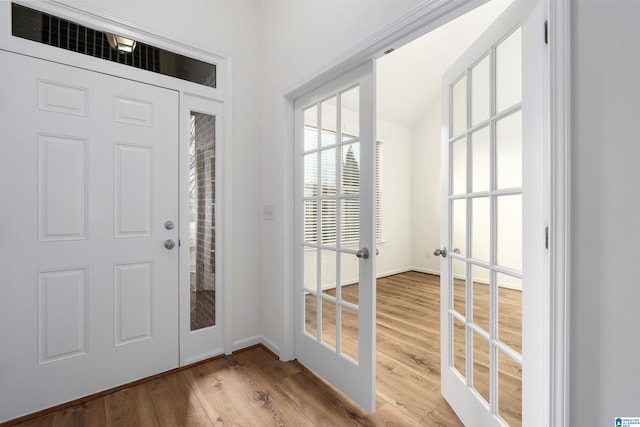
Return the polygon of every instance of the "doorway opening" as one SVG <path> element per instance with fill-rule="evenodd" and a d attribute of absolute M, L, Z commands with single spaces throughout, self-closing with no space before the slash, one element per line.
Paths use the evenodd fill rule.
<path fill-rule="evenodd" d="M 433 250 L 441 245 L 441 200 L 442 76 L 463 53 L 511 3 L 511 1 L 491 1 L 384 56 L 377 61 L 377 136 L 383 147 L 379 153 L 381 195 L 378 216 L 381 220 L 382 238 L 377 239 L 380 254 L 376 259 L 377 289 L 377 396 L 383 403 L 377 410 L 398 410 L 415 421 L 457 425 L 460 421 L 440 393 L 440 257 L 433 254 Z M 508 405 L 502 415 L 509 425 L 522 425 L 522 372 L 517 366 L 508 373 L 511 387 L 503 398 Z M 474 313 L 478 321 L 489 323 L 489 280 L 476 271 L 472 280 Z M 500 286 L 501 307 L 508 307 L 516 335 L 521 323 L 521 286 Z M 485 348 L 483 354 L 478 356 L 475 371 L 478 378 L 476 390 L 489 401 L 489 383 L 488 379 L 489 353 Z M 454 265 L 454 304 L 464 306 L 466 298 L 464 267 Z M 464 356 L 457 355 L 456 367 L 465 364 Z M 476 218 L 488 225 L 488 218 Z"/>
<path fill-rule="evenodd" d="M 520 23 L 524 23 L 521 28 L 526 28 L 527 40 L 522 52 L 528 52 L 522 66 L 524 70 L 536 70 L 527 77 L 534 77 L 535 85 L 524 84 L 523 91 L 536 107 L 528 111 L 536 111 L 541 116 L 544 111 L 546 117 L 539 117 L 534 120 L 537 127 L 533 128 L 533 123 L 523 124 L 523 135 L 529 142 L 535 137 L 541 144 L 533 144 L 535 160 L 525 153 L 523 157 L 529 160 L 523 164 L 523 179 L 528 176 L 529 188 L 535 191 L 534 197 L 527 197 L 527 209 L 522 209 L 523 215 L 534 227 L 526 227 L 525 236 L 530 245 L 524 245 L 524 254 L 533 253 L 534 257 L 522 256 L 523 263 L 537 268 L 524 268 L 530 272 L 537 271 L 542 277 L 538 278 L 544 286 L 532 287 L 527 300 L 531 304 L 538 304 L 537 309 L 531 306 L 523 312 L 527 321 L 522 323 L 526 330 L 529 349 L 542 349 L 541 357 L 528 358 L 533 368 L 524 371 L 523 382 L 530 386 L 516 388 L 524 391 L 520 402 L 528 402 L 523 410 L 525 418 L 540 421 L 548 419 L 564 420 L 566 412 L 566 371 L 568 337 L 566 332 L 567 316 L 566 296 L 567 286 L 566 282 L 567 266 L 564 257 L 568 248 L 567 242 L 568 222 L 566 200 L 557 197 L 568 192 L 566 162 L 569 155 L 567 147 L 568 88 L 566 74 L 569 67 L 567 39 L 569 10 L 565 6 L 546 1 L 538 2 L 520 2 L 519 5 L 535 5 L 535 13 L 519 14 L 525 10 L 510 8 L 514 13 L 507 13 L 504 19 L 498 19 L 489 37 L 474 47 L 487 52 L 486 42 L 491 41 L 491 49 L 498 48 L 501 43 L 511 36 Z M 300 116 L 301 108 L 306 108 L 305 96 L 316 95 L 329 85 L 333 87 L 348 78 L 348 70 L 359 65 L 363 67 L 371 59 L 377 59 L 393 51 L 408 40 L 414 40 L 420 35 L 440 26 L 439 19 L 452 10 L 440 10 L 441 15 L 430 10 L 408 14 L 414 29 L 403 30 L 408 24 L 404 22 L 388 26 L 389 32 L 395 31 L 393 36 L 374 36 L 366 41 L 366 48 L 354 53 L 337 66 L 329 67 L 307 82 L 295 88 L 286 95 L 292 119 L 295 111 L 295 123 L 299 125 L 303 121 Z M 463 381 L 466 387 L 465 397 L 476 399 L 472 406 L 456 403 L 456 409 L 468 419 L 470 410 L 472 417 L 481 410 L 481 416 L 485 417 L 490 414 L 491 419 L 501 425 L 505 424 L 505 417 L 498 419 L 496 393 L 495 386 L 491 385 L 491 407 L 475 397 L 481 397 L 481 390 L 475 389 L 468 379 Z M 454 317 L 459 317 L 452 297 L 442 299 L 447 301 L 448 308 L 440 311 L 449 315 L 448 322 L 441 322 L 441 326 L 446 326 L 446 337 L 449 344 L 441 349 L 449 351 L 448 355 L 442 355 L 447 362 L 450 369 L 442 371 L 448 376 L 454 371 L 453 360 L 454 329 L 450 321 Z M 469 279 L 476 276 L 469 272 L 469 265 L 477 264 L 474 259 L 465 259 L 465 256 L 455 250 L 463 247 L 451 245 L 446 267 L 441 273 L 451 293 L 457 284 L 456 277 L 451 277 L 451 259 L 465 260 L 466 281 L 475 287 L 475 280 Z M 292 339 L 285 343 L 284 358 L 301 356 L 297 349 L 299 332 L 293 330 L 305 325 L 299 319 L 295 322 L 285 322 L 285 331 Z M 302 264 L 299 258 L 293 258 L 294 262 L 289 279 L 292 286 L 285 288 L 285 299 L 293 301 L 293 290 L 298 290 L 302 280 L 298 277 Z M 495 376 L 499 374 L 496 366 L 501 364 L 499 351 L 505 350 L 499 340 L 491 338 L 489 351 L 490 355 L 490 375 Z M 475 319 L 466 319 L 465 346 L 467 357 L 465 363 L 467 367 L 472 366 L 470 351 L 475 351 L 472 339 L 476 330 Z M 451 242 L 452 203 L 448 202 L 445 210 L 444 205 L 441 213 L 442 227 L 449 230 L 446 234 L 449 239 L 441 239 L 449 246 Z M 366 234 L 365 245 L 354 254 L 366 260 L 370 248 L 369 244 L 375 234 L 368 224 L 368 217 L 365 227 Z M 496 275 L 502 273 L 518 278 L 521 273 L 512 270 L 508 271 L 486 264 L 492 271 L 490 286 L 497 286 Z M 394 271 L 383 272 L 371 268 L 377 263 L 365 262 L 361 258 L 360 269 L 370 274 L 384 276 L 388 274 L 393 275 Z M 360 277 L 360 283 L 369 285 L 359 287 L 359 294 L 367 296 L 368 300 L 372 300 L 370 289 L 374 289 L 376 283 Z M 361 214 L 365 213 L 370 217 L 373 211 L 370 207 L 373 191 L 362 191 L 365 208 L 361 210 Z M 450 193 L 448 188 L 445 193 L 449 201 L 459 198 L 472 200 L 483 195 Z M 549 27 L 555 30 L 548 32 L 549 47 L 544 45 L 543 39 L 536 30 L 539 23 L 540 29 Z M 458 133 L 448 131 L 449 145 L 444 145 L 448 156 L 454 141 L 460 138 Z M 465 73 L 469 74 L 485 55 L 475 56 L 475 60 L 467 64 Z M 473 313 L 469 290 L 473 286 L 465 285 L 467 313 Z M 378 245 L 381 255 L 386 249 L 385 225 L 383 218 L 382 231 L 383 237 Z M 449 96 L 442 97 L 452 103 L 451 91 L 460 78 L 448 80 Z M 549 238 L 545 249 L 543 234 L 545 226 L 556 231 Z M 291 212 L 296 221 L 300 221 L 303 211 L 300 204 Z M 509 115 L 520 110 L 522 104 L 516 103 L 505 113 L 501 110 L 500 115 Z M 466 209 L 466 236 L 470 235 L 471 209 Z M 384 406 L 407 414 L 405 404 Z M 297 131 L 287 138 L 294 147 L 294 141 L 301 141 L 300 135 Z M 298 159 L 293 165 L 296 177 L 304 167 Z M 491 316 L 491 325 L 495 334 L 496 318 L 494 306 Z M 295 234 L 292 228 L 288 231 L 301 237 L 301 223 L 297 222 Z M 495 221 L 496 208 L 494 199 L 491 206 L 492 225 Z M 374 183 L 374 176 L 370 174 L 362 174 L 368 178 L 362 185 Z M 385 403 L 379 394 L 372 393 L 379 406 Z M 490 118 L 492 127 L 496 125 L 495 121 L 501 118 L 493 115 L 493 109 Z M 370 169 L 373 162 L 373 158 L 369 158 L 362 163 Z M 291 183 L 291 193 L 296 197 L 300 187 L 295 191 L 296 184 Z M 493 184 L 488 195 L 491 197 L 505 195 L 495 193 Z M 441 129 L 452 128 L 451 118 L 444 124 Z M 508 356 L 520 363 L 522 359 L 510 352 Z M 296 315 L 301 312 L 300 305 L 297 301 L 294 305 Z M 538 320 L 549 325 L 550 329 L 540 328 Z M 358 387 L 358 392 L 365 391 L 369 385 L 363 384 Z M 463 135 L 469 135 L 476 130 L 467 127 Z M 443 383 L 441 391 L 448 395 L 447 384 Z M 545 176 L 535 176 L 530 175 L 534 169 Z M 284 318 L 293 320 L 293 313 L 285 313 Z M 396 273 L 411 271 L 411 264 L 409 268 L 399 269 Z M 521 188 L 509 189 L 508 193 L 521 192 Z M 466 89 L 460 93 L 468 93 L 463 99 L 471 100 L 469 93 Z M 444 164 L 451 168 L 452 155 Z M 492 226 L 491 239 L 495 240 L 495 227 Z M 385 151 L 383 147 L 381 163 L 385 163 Z M 510 29 L 504 29 L 503 25 L 511 21 Z M 467 239 L 466 248 L 471 248 L 471 240 Z M 516 421 L 511 423 L 516 424 L 520 416 L 516 411 L 515 415 Z M 471 176 L 471 167 L 467 166 L 467 176 Z M 375 139 L 370 139 L 368 145 L 372 148 Z M 470 124 L 469 110 L 466 110 L 467 120 Z M 381 139 L 384 135 L 379 131 L 376 137 Z M 467 156 L 467 165 L 471 165 L 471 157 Z M 298 255 L 294 245 L 288 247 Z M 533 300 L 531 292 L 540 294 Z M 340 386 L 328 379 L 330 383 L 342 390 Z M 471 186 L 472 178 L 468 178 L 467 187 Z M 443 108 L 448 114 L 453 113 L 449 108 Z M 296 150 L 300 150 L 300 143 L 295 143 Z M 475 126 L 482 127 L 486 125 L 487 121 Z M 393 191 L 403 191 L 403 188 L 393 188 Z M 383 202 L 385 197 L 383 184 L 382 196 Z M 549 89 L 550 85 L 555 88 L 552 93 Z M 293 243 L 301 241 L 298 236 Z M 523 17 L 515 21 L 516 15 Z M 379 54 L 368 54 L 374 50 Z M 329 95 L 320 93 L 321 98 Z M 525 62 L 534 59 L 533 64 Z M 343 390 L 347 395 L 351 396 L 350 392 Z M 542 295 L 548 291 L 552 292 L 548 295 Z M 542 393 L 544 397 L 536 400 Z M 493 30 L 499 30 L 499 36 Z M 471 368 L 465 372 L 474 372 Z M 427 251 L 434 251 L 430 246 Z M 423 255 L 428 258 L 426 250 Z M 548 355 L 550 363 L 546 364 Z M 365 349 L 359 353 L 367 353 Z M 375 356 L 376 352 L 369 352 Z M 363 347 L 361 340 L 359 345 Z"/>

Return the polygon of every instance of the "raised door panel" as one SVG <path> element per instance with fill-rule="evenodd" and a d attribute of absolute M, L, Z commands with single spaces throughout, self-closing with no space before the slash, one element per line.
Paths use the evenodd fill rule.
<path fill-rule="evenodd" d="M 39 241 L 53 241 L 87 239 L 87 184 L 86 147 L 87 143 L 86 139 L 62 136 L 38 134 L 38 145 L 37 171 L 38 179 L 38 227 Z"/>
<path fill-rule="evenodd" d="M 153 148 L 148 146 L 114 143 L 114 222 L 115 228 L 114 233 L 115 237 L 137 237 L 148 236 L 152 235 L 153 211 L 153 171 L 154 157 Z"/>
<path fill-rule="evenodd" d="M 38 108 L 43 111 L 47 111 L 85 117 L 88 115 L 87 106 L 88 89 L 54 81 L 38 80 Z"/>
<path fill-rule="evenodd" d="M 114 271 L 114 293 L 115 345 L 117 346 L 152 338 L 153 334 L 153 294 L 155 284 L 153 276 L 153 262 L 147 262 L 116 265 Z"/>
<path fill-rule="evenodd" d="M 70 269 L 38 272 L 38 364 L 42 365 L 83 355 L 87 353 L 87 276 L 85 268 Z"/>

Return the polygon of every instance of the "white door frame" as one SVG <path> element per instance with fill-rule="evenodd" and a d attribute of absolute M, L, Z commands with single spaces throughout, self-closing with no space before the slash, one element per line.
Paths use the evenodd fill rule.
<path fill-rule="evenodd" d="M 221 267 L 217 274 L 218 278 L 217 282 L 225 284 L 222 291 L 222 314 L 216 316 L 222 324 L 223 344 L 224 353 L 229 355 L 233 351 L 232 332 L 232 247 L 231 243 L 232 229 L 232 129 L 231 80 L 232 58 L 229 54 L 204 49 L 189 41 L 177 41 L 169 35 L 128 22 L 122 17 L 106 14 L 102 11 L 91 9 L 92 5 L 88 4 L 82 9 L 58 0 L 40 1 L 13 0 L 13 2 L 57 16 L 97 30 L 116 33 L 151 45 L 210 63 L 216 64 L 217 80 L 217 88 L 212 88 L 187 81 L 119 64 L 19 38 L 11 35 L 11 2 L 0 2 L 0 49 L 127 79 L 179 91 L 180 97 L 180 115 L 185 113 L 185 95 L 212 101 L 223 104 L 222 133 L 222 140 L 217 148 L 219 156 L 223 159 L 220 165 L 220 179 L 222 183 L 218 197 L 222 207 L 218 213 L 218 219 L 223 225 L 216 233 L 220 249 L 217 253 Z"/>
<path fill-rule="evenodd" d="M 544 415 L 551 427 L 569 425 L 569 321 L 570 181 L 570 0 L 542 0 L 548 21 L 549 67 L 546 76 L 549 128 L 546 135 L 545 152 L 548 169 L 545 173 L 545 198 L 548 205 L 549 245 L 550 252 L 548 310 L 551 315 L 547 321 L 550 339 L 548 361 L 550 368 L 548 414 Z M 327 82 L 369 60 L 383 56 L 385 51 L 402 46 L 482 4 L 486 0 L 425 0 L 418 7 L 328 63 L 311 77 L 284 90 L 281 104 L 283 113 L 282 134 L 284 139 L 283 162 L 285 178 L 283 182 L 284 210 L 284 273 L 281 360 L 290 360 L 295 357 L 294 350 L 294 220 L 295 216 L 294 201 L 294 100 L 301 95 Z M 540 28 L 540 36 L 544 37 L 544 28 Z"/>

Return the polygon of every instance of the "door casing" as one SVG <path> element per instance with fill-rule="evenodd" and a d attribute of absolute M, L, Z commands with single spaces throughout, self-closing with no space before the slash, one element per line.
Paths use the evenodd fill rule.
<path fill-rule="evenodd" d="M 547 398 L 547 413 L 543 415 L 551 426 L 569 425 L 569 299 L 570 207 L 570 64 L 570 1 L 541 0 L 547 21 L 540 30 L 541 38 L 547 37 L 549 64 L 544 77 L 547 104 L 545 110 L 549 123 L 545 133 L 545 164 L 544 179 L 545 219 L 549 227 L 549 267 L 545 280 L 549 290 L 546 308 L 551 317 L 545 320 L 549 327 L 548 333 L 550 350 L 548 356 L 550 386 Z M 406 15 L 387 26 L 317 71 L 308 79 L 283 90 L 282 104 L 284 137 L 283 164 L 285 180 L 283 217 L 284 231 L 284 281 L 283 292 L 281 361 L 295 359 L 294 296 L 295 292 L 294 239 L 295 197 L 294 186 L 294 103 L 295 99 L 358 66 L 369 60 L 378 58 L 391 48 L 397 48 L 429 32 L 486 2 L 486 0 L 426 0 Z"/>

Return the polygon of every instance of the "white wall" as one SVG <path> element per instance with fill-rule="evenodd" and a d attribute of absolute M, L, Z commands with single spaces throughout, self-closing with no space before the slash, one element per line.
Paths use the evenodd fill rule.
<path fill-rule="evenodd" d="M 260 309 L 260 299 L 254 297 L 260 293 L 259 267 L 260 263 L 260 204 L 260 172 L 261 165 L 258 151 L 260 111 L 255 97 L 259 92 L 259 69 L 256 65 L 259 60 L 259 34 L 260 22 L 258 0 L 190 0 L 177 2 L 166 0 L 151 2 L 123 0 L 67 1 L 84 10 L 120 17 L 129 22 L 163 35 L 210 50 L 227 52 L 233 56 L 233 139 L 232 143 L 233 159 L 233 236 L 231 244 L 233 248 L 233 283 L 227 284 L 233 293 L 233 342 L 245 340 L 259 335 Z M 256 268 L 246 268 L 251 264 Z"/>
<path fill-rule="evenodd" d="M 264 309 L 261 314 L 261 331 L 266 343 L 277 353 L 281 352 L 283 321 L 282 313 L 289 301 L 282 301 L 286 262 L 284 238 L 293 238 L 284 234 L 283 212 L 285 208 L 285 191 L 289 191 L 285 184 L 291 177 L 283 175 L 284 159 L 293 159 L 291 148 L 283 146 L 284 134 L 288 130 L 283 128 L 284 119 L 283 92 L 302 82 L 329 62 L 364 39 L 403 15 L 418 4 L 419 0 L 348 1 L 338 0 L 317 1 L 309 0 L 273 0 L 261 2 L 262 19 L 260 32 L 261 62 L 260 74 L 261 94 L 261 150 L 262 172 L 260 180 L 262 187 L 262 203 L 274 205 L 275 220 L 262 222 L 262 240 L 260 248 L 262 254 L 261 277 L 262 281 L 261 304 Z"/>
<path fill-rule="evenodd" d="M 640 87 L 637 82 L 640 59 L 638 53 L 640 2 L 620 0 L 598 1 L 577 0 L 572 4 L 572 147 L 571 178 L 572 182 L 571 327 L 571 425 L 611 426 L 615 416 L 640 416 L 640 339 L 638 315 L 640 300 L 640 288 L 636 268 L 640 254 L 640 167 L 640 144 L 637 125 L 640 114 Z"/>
<path fill-rule="evenodd" d="M 382 203 L 382 242 L 377 245 L 380 253 L 376 260 L 376 270 L 378 277 L 410 270 L 412 261 L 412 202 L 411 168 L 412 152 L 412 134 L 410 129 L 382 120 L 378 120 L 378 138 L 382 143 L 382 169 L 381 173 L 382 189 L 381 199 Z"/>
<path fill-rule="evenodd" d="M 412 182 L 413 211 L 412 220 L 412 265 L 416 270 L 430 273 L 439 274 L 441 258 L 433 255 L 432 250 L 441 246 L 440 229 L 441 205 L 440 171 L 441 157 L 441 105 L 439 101 L 432 105 L 424 116 L 413 129 Z"/>

